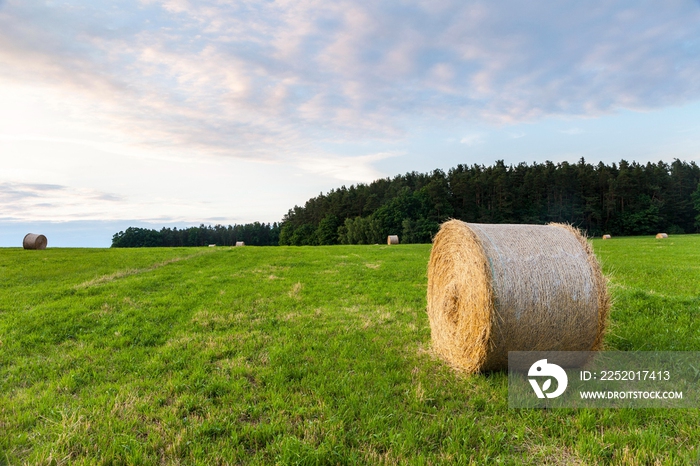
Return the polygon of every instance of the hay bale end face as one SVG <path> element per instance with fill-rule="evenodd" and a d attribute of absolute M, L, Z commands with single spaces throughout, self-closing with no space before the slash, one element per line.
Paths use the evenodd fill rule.
<path fill-rule="evenodd" d="M 656 235 L 656 239 L 664 239 L 668 238 L 668 234 L 666 233 L 659 233 Z"/>
<path fill-rule="evenodd" d="M 245 245 L 246 244 L 242 241 L 237 241 L 239 242 L 236 242 L 235 246 L 237 247 L 241 247 Z"/>
<path fill-rule="evenodd" d="M 24 236 L 23 243 L 23 249 L 41 250 L 46 249 L 47 245 L 47 238 L 43 235 L 30 233 Z"/>
<path fill-rule="evenodd" d="M 451 365 L 466 372 L 506 369 L 508 361 L 508 351 L 588 351 L 601 349 L 610 303 L 605 281 L 589 243 L 577 230 L 566 225 L 503 225 L 469 224 L 455 219 L 443 224 L 435 238 L 429 261 L 427 298 L 433 348 Z"/>
<path fill-rule="evenodd" d="M 399 244 L 399 237 L 396 235 L 389 235 L 387 239 L 387 245 L 395 245 Z"/>
<path fill-rule="evenodd" d="M 611 235 L 607 234 L 605 236 L 604 234 L 602 238 L 603 240 L 607 240 L 611 239 Z"/>

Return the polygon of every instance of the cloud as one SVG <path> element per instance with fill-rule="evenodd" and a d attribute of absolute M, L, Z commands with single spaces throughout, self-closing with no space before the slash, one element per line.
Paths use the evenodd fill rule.
<path fill-rule="evenodd" d="M 560 133 L 570 135 L 576 135 L 584 133 L 585 131 L 580 128 L 574 127 L 576 128 L 572 128 L 564 130 L 560 130 Z"/>
<path fill-rule="evenodd" d="M 476 145 L 483 144 L 485 137 L 483 134 L 478 133 L 476 134 L 471 134 L 461 138 L 460 143 L 471 147 Z"/>
<path fill-rule="evenodd" d="M 0 220 L 17 222 L 40 221 L 44 222 L 142 220 L 158 222 L 195 222 L 225 219 L 230 222 L 235 222 L 235 218 L 218 216 L 213 214 L 220 206 L 208 199 L 197 198 L 188 202 L 170 197 L 154 197 L 150 199 L 130 198 L 113 193 L 87 187 L 0 181 Z"/>
<path fill-rule="evenodd" d="M 387 152 L 378 153 L 352 157 L 327 156 L 319 157 L 305 157 L 300 159 L 299 166 L 306 171 L 344 181 L 368 183 L 382 177 L 381 173 L 373 167 L 372 163 L 389 158 L 399 156 L 402 154 Z"/>
<path fill-rule="evenodd" d="M 244 158 L 291 165 L 337 178 L 354 176 L 356 181 L 376 173 L 369 158 L 355 167 L 340 156 L 317 149 L 324 142 L 392 141 L 409 136 L 418 127 L 450 121 L 476 121 L 497 124 L 531 121 L 552 116 L 595 116 L 623 109 L 654 109 L 700 99 L 700 35 L 697 28 L 700 10 L 696 4 L 672 0 L 661 7 L 653 3 L 631 4 L 623 2 L 567 3 L 553 8 L 549 2 L 417 1 L 407 3 L 303 0 L 295 2 L 148 0 L 109 3 L 101 1 L 31 2 L 12 0 L 0 4 L 0 85 L 6 88 L 29 86 L 51 107 L 63 111 L 62 126 L 91 127 L 107 138 L 144 148 L 189 154 Z M 471 134 L 460 141 L 470 146 L 484 139 Z"/>
<path fill-rule="evenodd" d="M 22 220 L 41 218 L 45 220 L 59 220 L 85 218 L 103 218 L 105 213 L 119 206 L 119 202 L 123 200 L 120 196 L 91 189 L 81 188 L 73 188 L 66 186 L 53 184 L 0 182 L 0 218 Z"/>
<path fill-rule="evenodd" d="M 47 184 L 39 184 L 27 183 L 23 184 L 7 183 L 0 183 L 0 200 L 5 203 L 10 204 L 16 203 L 24 200 L 27 198 L 42 198 L 47 192 L 54 191 L 61 191 L 65 189 L 63 186 Z"/>

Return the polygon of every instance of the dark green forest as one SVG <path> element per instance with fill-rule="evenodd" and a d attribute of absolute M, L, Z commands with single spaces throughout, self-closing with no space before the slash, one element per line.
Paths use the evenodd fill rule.
<path fill-rule="evenodd" d="M 160 230 L 130 227 L 113 235 L 111 247 L 154 247 L 205 246 L 212 244 L 223 246 L 234 246 L 238 241 L 242 241 L 247 245 L 263 246 L 278 245 L 280 228 L 277 223 L 269 224 L 255 222 L 250 224 L 227 226 L 217 225 L 213 227 L 202 225 L 179 230 L 175 228 L 164 228 Z"/>
<path fill-rule="evenodd" d="M 700 203 L 698 188 L 700 169 L 694 162 L 688 163 L 677 160 L 670 164 L 662 162 L 643 165 L 622 160 L 618 165 L 591 164 L 582 159 L 576 164 L 550 162 L 507 166 L 500 160 L 492 166 L 474 165 L 459 165 L 446 173 L 440 170 L 429 173 L 410 173 L 355 186 L 341 188 L 311 199 L 302 207 L 296 206 L 283 218 L 279 244 L 288 245 L 342 244 L 368 244 L 385 242 L 388 234 L 399 234 L 402 243 L 429 242 L 441 223 L 450 218 L 479 223 L 518 223 L 545 224 L 551 222 L 569 223 L 587 231 L 590 236 L 654 234 L 663 231 L 674 234 L 698 231 Z"/>
<path fill-rule="evenodd" d="M 518 223 L 545 224 L 551 222 L 570 223 L 586 231 L 590 237 L 608 234 L 619 236 L 654 234 L 661 231 L 676 234 L 700 231 L 700 166 L 678 160 L 670 164 L 664 162 L 641 164 L 622 160 L 617 164 L 591 164 L 582 159 L 576 164 L 551 162 L 510 165 L 498 160 L 493 166 L 475 165 L 459 165 L 446 172 L 437 169 L 430 173 L 411 173 L 337 189 L 310 199 L 304 205 L 291 208 L 279 225 L 254 224 L 223 227 L 200 226 L 182 230 L 147 230 L 130 228 L 113 236 L 113 246 L 200 246 L 208 244 L 231 245 L 238 241 L 253 245 L 298 245 L 371 244 L 385 242 L 387 235 L 398 234 L 402 243 L 430 242 L 442 222 L 450 218 L 479 223 Z"/>

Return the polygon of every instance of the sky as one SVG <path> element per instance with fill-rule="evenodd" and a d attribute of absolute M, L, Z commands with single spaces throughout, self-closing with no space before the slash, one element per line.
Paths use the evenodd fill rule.
<path fill-rule="evenodd" d="M 27 232 L 46 234 L 50 246 L 109 247 L 113 234 L 130 226 L 151 227 L 280 221 L 290 208 L 331 189 L 413 171 L 424 172 L 467 164 L 577 161 L 582 157 L 591 162 L 700 160 L 700 4 L 699 0 L 554 2 L 435 0 L 394 1 L 324 0 L 273 1 L 183 0 L 0 0 L 0 246 L 18 247 Z"/>

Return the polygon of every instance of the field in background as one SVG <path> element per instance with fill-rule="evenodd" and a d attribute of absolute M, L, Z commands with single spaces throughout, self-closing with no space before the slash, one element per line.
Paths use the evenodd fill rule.
<path fill-rule="evenodd" d="M 0 248 L 0 464 L 241 464 L 435 464 L 439 463 L 580 464 L 696 464 L 700 447 L 700 414 L 698 410 L 513 410 L 507 408 L 507 379 L 504 373 L 471 376 L 459 375 L 431 355 L 429 326 L 425 309 L 426 271 L 430 245 L 360 246 L 109 250 L 51 249 L 42 252 Z M 610 279 L 614 302 L 607 347 L 622 350 L 700 350 L 700 236 L 689 235 L 660 240 L 649 238 L 617 238 L 593 243 Z"/>

